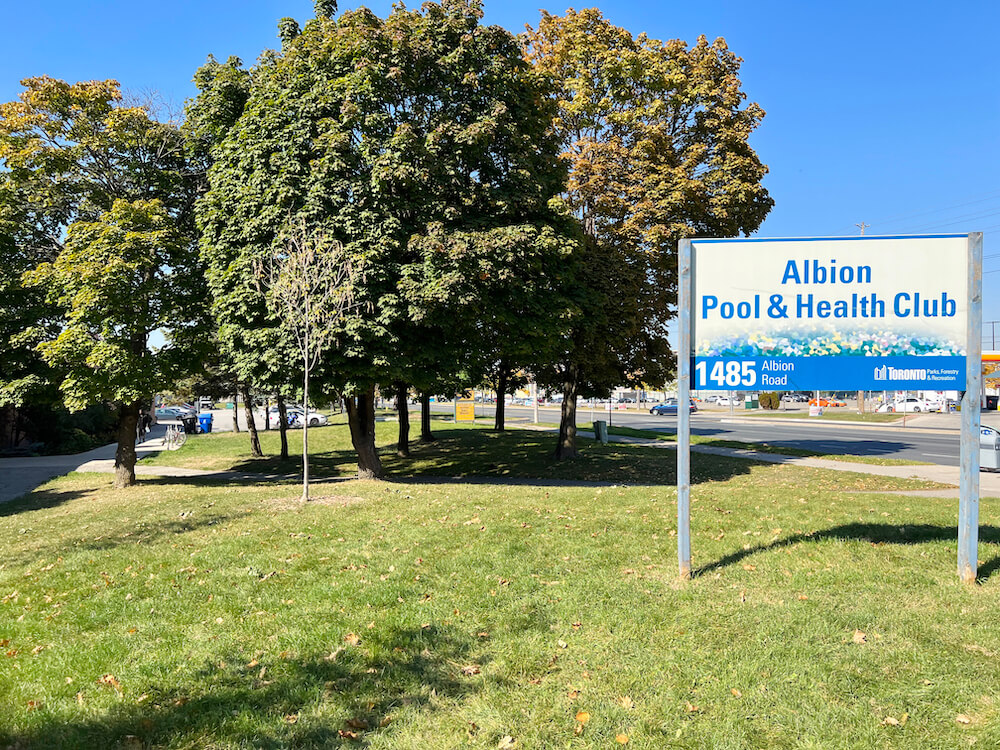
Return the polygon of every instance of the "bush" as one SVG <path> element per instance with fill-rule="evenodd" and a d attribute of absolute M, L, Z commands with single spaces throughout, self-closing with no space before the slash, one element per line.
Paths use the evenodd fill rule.
<path fill-rule="evenodd" d="M 759 405 L 761 409 L 775 410 L 779 408 L 780 404 L 779 394 L 776 392 L 762 392 L 759 396 Z"/>

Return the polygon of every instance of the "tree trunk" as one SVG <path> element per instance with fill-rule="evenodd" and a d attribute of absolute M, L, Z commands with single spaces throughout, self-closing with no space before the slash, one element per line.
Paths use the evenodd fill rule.
<path fill-rule="evenodd" d="M 576 458 L 578 454 L 576 443 L 576 419 L 578 380 L 578 367 L 574 364 L 567 368 L 563 389 L 563 401 L 561 407 L 559 435 L 557 446 L 555 452 L 555 458 L 559 460 Z"/>
<path fill-rule="evenodd" d="M 137 401 L 130 404 L 120 406 L 118 429 L 118 444 L 115 459 L 115 471 L 114 488 L 123 488 L 135 485 L 136 481 L 135 476 L 137 427 L 141 408 L 141 402 Z"/>
<path fill-rule="evenodd" d="M 424 392 L 420 394 L 421 410 L 421 428 L 420 443 L 428 443 L 437 440 L 432 433 L 431 428 L 430 395 L 429 393 Z"/>
<path fill-rule="evenodd" d="M 382 465 L 375 446 L 375 423 L 374 386 L 370 386 L 365 392 L 345 398 L 352 441 L 358 460 L 358 479 L 380 479 L 383 474 Z"/>
<path fill-rule="evenodd" d="M 288 460 L 289 456 L 288 447 L 287 432 L 288 426 L 287 413 L 284 396 L 280 394 L 277 397 L 277 402 L 279 418 L 280 446 L 280 460 Z"/>
<path fill-rule="evenodd" d="M 240 394 L 244 401 L 244 408 L 247 424 L 248 431 L 250 435 L 251 452 L 253 457 L 262 457 L 263 455 L 253 413 L 253 402 L 250 390 L 248 386 L 244 384 L 240 388 Z"/>
<path fill-rule="evenodd" d="M 238 407 L 239 397 L 239 393 L 238 389 L 234 391 L 233 412 L 233 429 L 235 433 L 239 433 L 241 431 L 238 422 L 239 411 Z"/>
<path fill-rule="evenodd" d="M 264 401 L 264 431 L 270 431 L 269 418 L 269 413 L 270 402 L 269 398 L 265 398 Z"/>
<path fill-rule="evenodd" d="M 509 372 L 507 367 L 502 362 L 498 371 L 497 385 L 497 401 L 495 411 L 495 422 L 494 429 L 497 431 L 505 431 L 505 397 L 509 379 Z"/>
<path fill-rule="evenodd" d="M 399 431 L 397 447 L 397 456 L 404 458 L 410 457 L 409 442 L 409 433 L 410 429 L 408 403 L 408 388 L 406 383 L 397 380 L 396 387 L 398 416 L 399 424 Z"/>
<path fill-rule="evenodd" d="M 302 501 L 307 502 L 309 498 L 309 480 L 308 447 L 309 405 L 309 369 L 308 362 L 304 371 L 303 390 L 303 394 L 302 439 L 303 437 L 302 450 L 303 482 Z M 308 331 L 307 329 L 305 350 L 308 351 Z"/>

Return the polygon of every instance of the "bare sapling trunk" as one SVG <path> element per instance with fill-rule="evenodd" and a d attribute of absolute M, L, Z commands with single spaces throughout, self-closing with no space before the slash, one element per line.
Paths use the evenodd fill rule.
<path fill-rule="evenodd" d="M 408 401 L 408 388 L 405 382 L 398 381 L 395 385 L 396 389 L 398 417 L 399 425 L 399 433 L 397 447 L 397 456 L 404 458 L 410 457 L 409 442 L 409 430 L 410 432 Z"/>
<path fill-rule="evenodd" d="M 239 413 L 238 404 L 240 395 L 238 389 L 234 392 L 233 409 L 233 429 L 235 433 L 240 433 L 240 428 L 238 423 L 239 419 Z"/>
<path fill-rule="evenodd" d="M 288 460 L 289 456 L 287 434 L 288 423 L 287 416 L 287 411 L 284 396 L 280 394 L 277 397 L 277 403 L 279 418 L 280 448 L 280 460 Z"/>
<path fill-rule="evenodd" d="M 263 455 L 257 430 L 253 410 L 253 401 L 249 387 L 243 384 L 240 389 L 240 395 L 243 399 L 244 403 L 244 410 L 247 423 L 247 427 L 250 437 L 251 453 L 253 457 L 262 457 Z M 265 421 L 267 420 L 266 411 L 265 413 Z"/>
<path fill-rule="evenodd" d="M 420 394 L 421 414 L 421 428 L 420 443 L 428 443 L 436 440 L 431 429 L 430 393 L 424 392 Z"/>
<path fill-rule="evenodd" d="M 303 441 L 302 446 L 302 456 L 303 476 L 302 501 L 305 502 L 309 500 L 309 481 L 308 448 L 309 408 L 309 370 L 307 366 L 304 372 L 303 381 L 303 394 L 302 437 Z M 305 344 L 308 348 L 308 337 Z"/>
<path fill-rule="evenodd" d="M 265 397 L 264 402 L 264 431 L 270 431 L 269 417 L 270 399 Z"/>
<path fill-rule="evenodd" d="M 131 487 L 136 484 L 135 472 L 136 456 L 135 446 L 137 437 L 137 428 L 140 414 L 141 402 L 137 401 L 120 407 L 118 427 L 118 443 L 115 458 L 115 471 L 114 488 L 121 488 Z"/>
<path fill-rule="evenodd" d="M 495 422 L 494 429 L 497 431 L 505 431 L 505 397 L 508 385 L 509 372 L 507 367 L 501 363 L 497 380 L 497 400 L 495 412 Z"/>
<path fill-rule="evenodd" d="M 576 365 L 571 365 L 567 370 L 563 388 L 563 401 L 561 405 L 560 424 L 558 441 L 555 452 L 555 458 L 560 460 L 578 458 L 578 451 L 576 443 L 576 420 L 578 381 L 578 369 Z"/>
<path fill-rule="evenodd" d="M 383 475 L 383 468 L 375 446 L 375 424 L 374 385 L 364 392 L 345 398 L 352 441 L 358 458 L 358 479 L 380 479 Z"/>

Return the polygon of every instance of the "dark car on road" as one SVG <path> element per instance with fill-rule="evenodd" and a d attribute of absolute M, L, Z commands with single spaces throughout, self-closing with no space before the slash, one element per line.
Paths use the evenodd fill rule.
<path fill-rule="evenodd" d="M 669 399 L 663 403 L 653 407 L 649 410 L 650 414 L 659 416 L 670 415 L 676 415 L 678 412 L 678 403 L 676 399 Z M 692 413 L 698 410 L 696 405 L 692 400 L 690 403 L 690 412 Z"/>

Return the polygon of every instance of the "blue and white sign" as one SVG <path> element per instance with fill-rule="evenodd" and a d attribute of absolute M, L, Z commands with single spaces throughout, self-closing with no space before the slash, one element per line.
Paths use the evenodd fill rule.
<path fill-rule="evenodd" d="M 762 240 L 692 240 L 692 379 L 694 388 L 723 390 L 966 389 L 966 329 L 969 310 L 968 277 L 968 235 Z"/>

